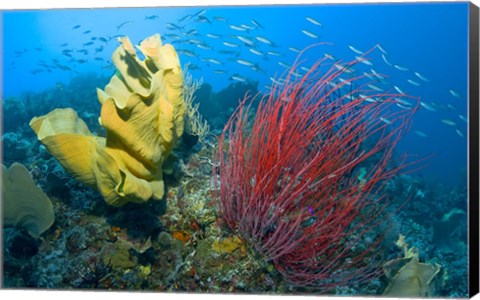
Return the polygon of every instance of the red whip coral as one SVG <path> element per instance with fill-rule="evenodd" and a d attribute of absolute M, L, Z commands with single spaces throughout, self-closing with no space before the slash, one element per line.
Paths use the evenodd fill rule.
<path fill-rule="evenodd" d="M 382 236 L 371 230 L 381 223 L 380 215 L 389 201 L 381 192 L 387 181 L 408 164 L 403 158 L 393 167 L 391 162 L 394 148 L 409 126 L 410 120 L 418 106 L 400 110 L 396 105 L 404 95 L 381 93 L 369 89 L 364 76 L 355 77 L 352 68 L 356 62 L 325 67 L 323 59 L 314 65 L 307 74 L 297 81 L 290 80 L 295 67 L 290 72 L 283 86 L 275 86 L 269 95 L 260 99 L 253 116 L 253 105 L 244 100 L 226 125 L 220 138 L 218 157 L 219 164 L 214 196 L 219 208 L 219 214 L 226 224 L 252 246 L 266 259 L 272 262 L 286 280 L 296 285 L 329 288 L 349 282 L 357 283 L 367 281 L 381 274 L 378 263 L 375 259 Z"/>

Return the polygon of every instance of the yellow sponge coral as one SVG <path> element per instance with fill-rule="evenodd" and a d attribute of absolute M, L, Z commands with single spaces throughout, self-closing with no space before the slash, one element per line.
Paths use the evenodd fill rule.
<path fill-rule="evenodd" d="M 150 199 L 162 199 L 164 192 L 162 165 L 183 133 L 185 108 L 182 92 L 183 84 L 183 77 L 177 53 L 171 45 L 162 45 L 160 35 L 157 34 L 141 42 L 138 48 L 146 57 L 143 61 L 139 59 L 129 39 L 125 37 L 120 39 L 121 45 L 113 52 L 112 59 L 118 71 L 112 78 L 104 90 L 97 89 L 98 98 L 102 106 L 99 120 L 101 125 L 106 128 L 107 136 L 103 138 L 92 135 L 85 124 L 72 109 L 57 109 L 44 116 L 33 118 L 30 123 L 38 138 L 59 161 L 63 167 L 84 183 L 97 187 L 108 204 L 116 206 L 121 206 L 128 202 L 144 202 Z"/>

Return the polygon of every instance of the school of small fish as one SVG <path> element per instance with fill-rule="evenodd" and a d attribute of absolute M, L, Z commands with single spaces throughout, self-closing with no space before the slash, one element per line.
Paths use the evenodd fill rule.
<path fill-rule="evenodd" d="M 276 74 L 284 74 L 291 69 L 295 58 L 304 48 L 299 45 L 283 45 L 269 36 L 266 24 L 262 20 L 246 19 L 242 22 L 233 22 L 227 17 L 215 14 L 215 9 L 204 8 L 183 16 L 174 23 L 163 23 L 159 15 L 147 15 L 141 20 L 130 19 L 112 25 L 112 36 L 97 36 L 94 29 L 84 24 L 76 24 L 71 27 L 72 35 L 83 42 L 79 43 L 63 43 L 58 45 L 59 57 L 55 58 L 38 60 L 37 65 L 29 71 L 33 75 L 44 72 L 50 73 L 55 70 L 70 72 L 76 72 L 77 64 L 95 63 L 100 65 L 103 70 L 110 72 L 115 69 L 103 51 L 108 47 L 116 47 L 117 38 L 127 35 L 130 28 L 139 22 L 154 26 L 161 32 L 163 41 L 174 45 L 183 63 L 188 62 L 190 71 L 215 74 L 228 77 L 231 81 L 244 83 L 256 79 L 269 78 L 269 83 L 262 86 L 268 91 L 275 85 L 279 86 L 285 84 L 285 79 Z M 347 45 L 357 63 L 350 66 L 326 51 L 322 54 L 337 69 L 345 72 L 346 76 L 363 76 L 369 81 L 366 87 L 372 91 L 372 95 L 386 93 L 398 93 L 396 106 L 400 109 L 414 109 L 413 103 L 405 96 L 417 89 L 426 88 L 431 81 L 428 76 L 396 61 L 379 42 L 366 51 L 355 45 Z M 465 115 L 460 113 L 455 105 L 446 105 L 427 99 L 421 99 L 419 109 L 440 115 L 438 125 L 450 127 L 461 138 L 465 138 L 468 119 Z M 312 44 L 321 42 L 322 32 L 329 27 L 314 16 L 305 16 L 303 20 L 298 20 L 299 28 L 298 34 Z M 403 72 L 409 77 L 404 83 L 390 82 L 387 77 L 377 70 L 377 64 L 383 64 L 395 72 Z M 311 70 L 308 66 L 303 65 L 291 71 L 291 76 L 298 79 Z M 349 78 L 340 78 L 338 82 L 328 82 L 330 86 L 352 89 Z M 30 49 L 13 50 L 17 58 L 28 55 L 30 51 L 43 52 L 41 46 Z M 467 101 L 456 89 L 447 89 L 444 95 L 453 99 Z M 358 95 L 364 101 L 373 103 L 382 101 L 381 97 Z M 427 129 L 422 130 L 416 129 L 411 131 L 421 138 L 428 138 Z M 268 62 L 275 61 L 279 69 L 273 70 L 264 66 Z M 386 124 L 393 124 L 391 120 L 380 116 L 379 119 Z M 375 53 L 380 58 L 376 60 L 368 58 Z M 14 62 L 7 71 L 15 68 Z"/>

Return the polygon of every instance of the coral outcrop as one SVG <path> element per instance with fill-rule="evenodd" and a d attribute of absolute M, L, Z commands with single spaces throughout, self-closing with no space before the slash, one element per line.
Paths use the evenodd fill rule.
<path fill-rule="evenodd" d="M 118 70 L 104 90 L 97 89 L 98 98 L 101 104 L 100 123 L 107 131 L 106 138 L 93 135 L 85 124 L 72 109 L 57 109 L 43 116 L 33 118 L 30 123 L 38 138 L 59 161 L 65 169 L 71 173 L 79 180 L 98 189 L 108 204 L 119 207 L 129 202 L 145 202 L 151 199 L 162 199 L 164 194 L 163 165 L 182 134 L 184 129 L 185 104 L 182 96 L 183 78 L 177 53 L 171 44 L 162 45 L 159 34 L 146 39 L 137 47 L 145 57 L 144 61 L 139 59 L 133 46 L 128 38 L 120 38 L 121 45 L 113 52 L 112 60 Z"/>
<path fill-rule="evenodd" d="M 3 201 L 3 221 L 6 226 L 18 226 L 26 229 L 31 236 L 37 237 L 51 227 L 55 219 L 53 207 L 51 202 L 47 195 L 35 184 L 27 169 L 24 165 L 17 163 L 13 163 L 8 169 L 2 164 L 2 179 Z"/>

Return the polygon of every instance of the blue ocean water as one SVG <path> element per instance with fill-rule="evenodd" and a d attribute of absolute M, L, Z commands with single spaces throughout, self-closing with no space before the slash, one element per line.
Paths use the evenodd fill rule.
<path fill-rule="evenodd" d="M 409 95 L 420 97 L 425 106 L 416 113 L 411 131 L 402 141 L 397 150 L 424 157 L 434 154 L 419 173 L 427 179 L 454 185 L 465 182 L 467 163 L 467 85 L 468 3 L 425 3 L 419 4 L 306 5 L 292 6 L 157 8 L 3 11 L 3 98 L 21 95 L 27 91 L 41 91 L 52 88 L 58 83 L 68 83 L 73 77 L 90 72 L 110 77 L 115 70 L 110 62 L 110 56 L 118 44 L 114 37 L 126 35 L 136 44 L 152 34 L 161 33 L 165 42 L 173 43 L 179 53 L 182 65 L 189 63 L 192 76 L 201 77 L 217 91 L 236 81 L 254 80 L 259 82 L 259 90 L 267 92 L 272 80 L 285 72 L 285 66 L 292 65 L 300 50 L 315 43 L 324 43 L 307 51 L 302 58 L 306 67 L 327 54 L 343 61 L 353 60 L 358 54 L 355 50 L 363 52 L 373 49 L 368 56 L 373 65 L 359 63 L 358 72 L 384 74 L 387 79 L 377 85 L 386 91 L 395 91 L 394 86 Z"/>

